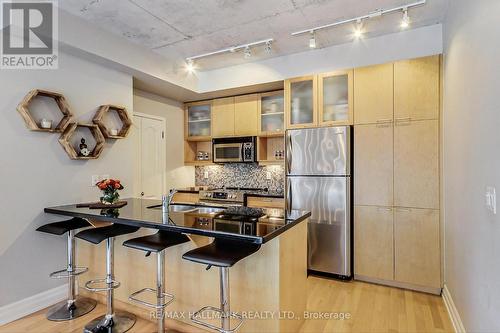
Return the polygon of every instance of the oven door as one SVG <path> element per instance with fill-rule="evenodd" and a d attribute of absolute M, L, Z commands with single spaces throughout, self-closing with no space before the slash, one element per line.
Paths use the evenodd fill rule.
<path fill-rule="evenodd" d="M 219 144 L 214 144 L 213 149 L 213 163 L 236 162 L 243 162 L 242 149 L 242 143 L 221 143 Z"/>

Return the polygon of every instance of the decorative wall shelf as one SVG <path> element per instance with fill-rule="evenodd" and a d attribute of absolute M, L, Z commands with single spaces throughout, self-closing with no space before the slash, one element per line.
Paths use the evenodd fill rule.
<path fill-rule="evenodd" d="M 122 139 L 127 136 L 132 124 L 125 107 L 113 105 L 102 105 L 98 110 L 93 119 L 93 123 L 97 125 L 100 129 L 105 138 L 112 139 Z M 106 126 L 103 120 L 105 115 L 108 112 L 116 112 L 120 119 L 121 120 L 122 126 L 117 135 L 112 135 L 109 130 Z"/>
<path fill-rule="evenodd" d="M 82 160 L 97 159 L 100 155 L 104 147 L 105 139 L 98 125 L 94 124 L 70 123 L 66 128 L 62 135 L 60 136 L 59 141 L 62 146 L 70 158 L 74 160 Z M 91 152 L 90 156 L 79 156 L 77 152 L 71 143 L 71 139 L 75 132 L 78 127 L 88 128 L 94 138 L 96 142 L 95 146 Z"/>
<path fill-rule="evenodd" d="M 54 92 L 39 89 L 35 89 L 30 91 L 18 105 L 17 110 L 21 115 L 26 124 L 27 128 L 33 131 L 48 132 L 52 133 L 57 132 L 63 132 L 68 125 L 73 115 L 70 110 L 69 106 L 65 98 L 62 94 Z M 57 104 L 59 109 L 63 116 L 55 128 L 46 129 L 39 126 L 33 117 L 29 109 L 30 103 L 36 98 L 41 96 L 44 97 L 53 98 Z"/>

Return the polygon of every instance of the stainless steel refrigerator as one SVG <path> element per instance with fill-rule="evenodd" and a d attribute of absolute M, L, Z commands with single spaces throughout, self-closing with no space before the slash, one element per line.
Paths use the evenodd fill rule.
<path fill-rule="evenodd" d="M 308 227 L 308 270 L 330 274 L 340 278 L 347 279 L 352 277 L 351 260 L 352 256 L 351 225 L 351 127 L 338 127 L 286 130 L 286 209 L 310 210 L 312 214 Z"/>

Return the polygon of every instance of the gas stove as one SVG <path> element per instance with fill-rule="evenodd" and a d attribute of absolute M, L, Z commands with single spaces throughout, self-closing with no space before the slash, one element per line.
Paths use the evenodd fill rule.
<path fill-rule="evenodd" d="M 212 204 L 214 203 L 220 205 L 229 207 L 236 206 L 243 206 L 244 202 L 244 198 L 245 194 L 264 193 L 268 192 L 268 188 L 257 188 L 235 187 L 224 187 L 218 189 L 204 190 L 199 192 L 199 201 L 202 203 Z"/>

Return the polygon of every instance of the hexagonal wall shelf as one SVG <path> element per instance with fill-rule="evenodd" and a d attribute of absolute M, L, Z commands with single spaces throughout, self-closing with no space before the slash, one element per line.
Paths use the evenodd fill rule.
<path fill-rule="evenodd" d="M 105 139 L 100 129 L 96 124 L 92 124 L 70 123 L 58 140 L 70 158 L 74 160 L 80 160 L 97 159 L 100 155 L 104 147 Z M 83 127 L 89 129 L 96 142 L 96 144 L 94 148 L 89 156 L 80 156 L 75 149 L 71 143 L 71 139 L 75 132 L 78 127 Z"/>
<path fill-rule="evenodd" d="M 62 94 L 54 92 L 38 89 L 34 89 L 27 94 L 17 107 L 17 111 L 21 114 L 26 124 L 27 128 L 33 131 L 50 132 L 63 132 L 66 128 L 72 117 L 73 116 L 70 110 L 65 98 Z M 63 115 L 62 119 L 58 123 L 55 128 L 41 128 L 37 123 L 33 117 L 29 110 L 29 106 L 32 100 L 40 96 L 53 98 L 57 104 L 60 111 Z"/>
<path fill-rule="evenodd" d="M 99 126 L 105 138 L 114 139 L 121 139 L 127 136 L 131 126 L 132 122 L 129 117 L 125 107 L 118 106 L 114 105 L 102 105 L 98 110 L 95 115 L 92 122 Z M 116 112 L 120 119 L 122 124 L 121 128 L 117 134 L 112 134 L 106 126 L 104 122 L 104 117 L 107 112 Z"/>

